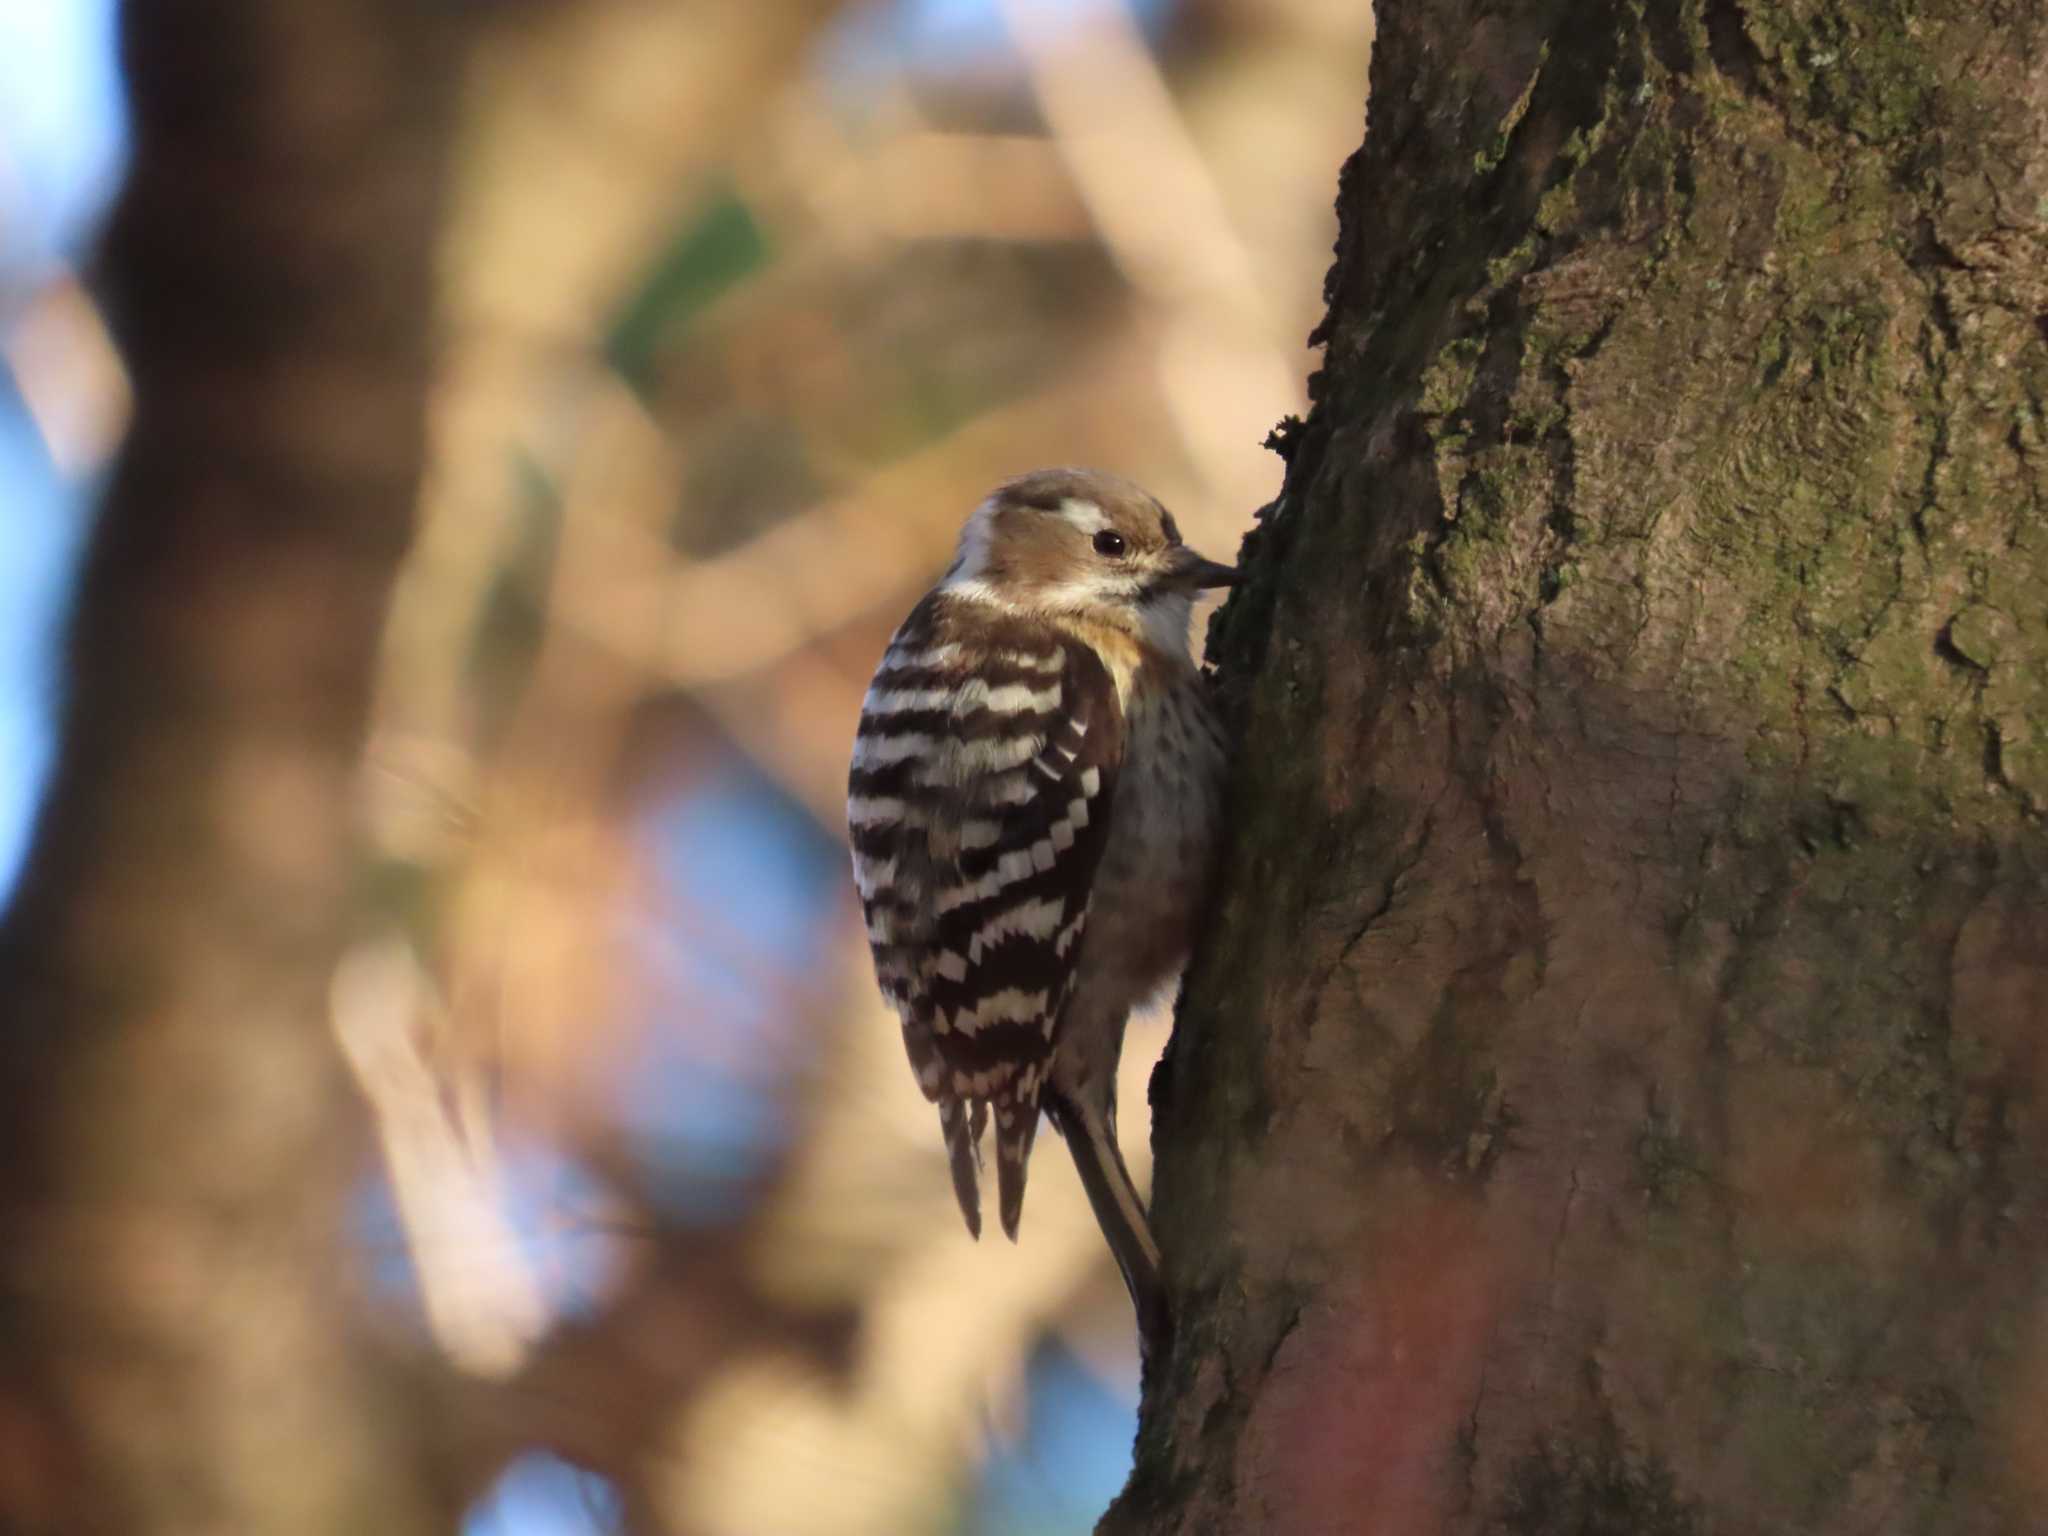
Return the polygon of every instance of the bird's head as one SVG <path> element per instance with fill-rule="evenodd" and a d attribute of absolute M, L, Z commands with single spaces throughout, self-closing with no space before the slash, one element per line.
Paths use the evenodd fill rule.
<path fill-rule="evenodd" d="M 1173 518 L 1155 498 L 1131 481 L 1106 472 L 1066 468 L 1036 471 L 1000 485 L 970 516 L 941 590 L 1023 612 L 1088 620 L 1152 639 L 1184 654 L 1191 599 L 1198 589 L 1235 584 L 1237 569 L 1206 559 L 1184 545 Z"/>

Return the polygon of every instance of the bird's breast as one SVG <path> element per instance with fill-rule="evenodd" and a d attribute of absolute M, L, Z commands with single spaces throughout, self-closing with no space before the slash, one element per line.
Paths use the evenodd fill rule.
<path fill-rule="evenodd" d="M 1097 877 L 1090 919 L 1089 955 L 1128 973 L 1133 1003 L 1177 974 L 1185 958 L 1214 867 L 1225 763 L 1220 731 L 1196 675 L 1190 668 L 1158 686 L 1135 685 L 1126 699 L 1126 745 L 1108 841 Z"/>

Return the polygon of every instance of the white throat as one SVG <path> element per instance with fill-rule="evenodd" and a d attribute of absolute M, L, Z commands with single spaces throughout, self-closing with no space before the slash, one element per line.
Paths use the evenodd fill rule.
<path fill-rule="evenodd" d="M 1138 608 L 1144 640 L 1155 649 L 1177 658 L 1190 659 L 1189 631 L 1193 602 L 1192 595 L 1185 592 L 1173 592 L 1142 603 Z"/>

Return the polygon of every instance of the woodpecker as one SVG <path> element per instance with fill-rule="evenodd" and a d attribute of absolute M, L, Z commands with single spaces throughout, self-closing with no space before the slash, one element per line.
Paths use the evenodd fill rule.
<path fill-rule="evenodd" d="M 1041 1108 L 1063 1136 L 1132 1297 L 1147 1355 L 1157 1357 L 1169 1330 L 1157 1246 L 1116 1140 L 1115 1076 L 1129 1013 L 1179 976 L 1213 869 L 1225 763 L 1224 738 L 1188 649 L 1193 593 L 1235 583 L 1238 572 L 1187 549 L 1169 512 L 1133 482 L 1101 471 L 1051 468 L 1003 483 L 966 520 L 952 566 L 895 631 L 864 700 L 850 769 L 848 814 L 853 866 L 880 988 L 900 1016 L 910 1064 L 925 1095 L 937 1105 L 956 1194 L 970 1233 L 979 1237 L 981 1139 L 992 1115 L 1000 1221 L 1014 1242 Z"/>

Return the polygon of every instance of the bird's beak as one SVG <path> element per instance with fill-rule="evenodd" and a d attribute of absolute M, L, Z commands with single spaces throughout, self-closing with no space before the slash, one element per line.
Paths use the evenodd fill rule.
<path fill-rule="evenodd" d="M 1182 545 L 1171 552 L 1157 584 L 1168 589 L 1187 590 L 1235 586 L 1240 580 L 1242 575 L 1237 568 L 1208 560 Z"/>

